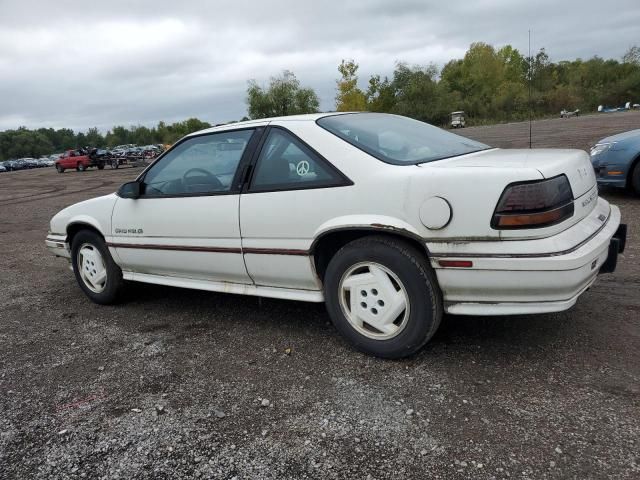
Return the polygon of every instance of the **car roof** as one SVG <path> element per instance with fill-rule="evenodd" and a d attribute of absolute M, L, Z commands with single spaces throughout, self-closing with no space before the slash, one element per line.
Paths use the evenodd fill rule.
<path fill-rule="evenodd" d="M 263 118 L 225 124 L 219 125 L 191 133 L 186 136 L 192 136 L 206 133 L 229 130 L 246 127 L 265 125 L 272 122 L 301 121 L 315 121 L 324 117 L 336 115 L 342 115 L 350 113 L 367 113 L 365 112 L 326 112 L 322 113 L 304 114 L 286 116 Z"/>

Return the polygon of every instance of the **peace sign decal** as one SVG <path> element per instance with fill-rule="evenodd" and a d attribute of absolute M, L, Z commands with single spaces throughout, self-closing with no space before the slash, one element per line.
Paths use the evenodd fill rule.
<path fill-rule="evenodd" d="M 296 171 L 299 176 L 301 176 L 305 175 L 309 173 L 310 167 L 309 162 L 305 160 L 301 160 L 303 161 L 298 162 L 296 166 Z"/>

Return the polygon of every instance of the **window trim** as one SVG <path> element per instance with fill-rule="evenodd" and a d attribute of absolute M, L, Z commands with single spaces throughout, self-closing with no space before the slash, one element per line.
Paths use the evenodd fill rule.
<path fill-rule="evenodd" d="M 147 167 L 135 180 L 144 185 L 144 180 L 149 171 L 165 156 L 182 144 L 192 139 L 207 136 L 217 135 L 243 131 L 253 131 L 253 132 L 239 161 L 231 183 L 230 189 L 226 191 L 216 192 L 192 193 L 187 193 L 167 195 L 155 195 L 141 194 L 139 199 L 156 199 L 179 198 L 214 196 L 235 195 L 240 194 L 242 189 L 242 178 L 245 174 L 246 170 L 246 166 L 250 161 L 261 138 L 264 132 L 265 126 L 253 126 L 248 127 L 201 133 L 193 135 L 187 135 L 174 144 L 171 148 L 164 152 Z"/>
<path fill-rule="evenodd" d="M 343 173 L 332 163 L 292 131 L 280 125 L 268 125 L 262 135 L 260 141 L 253 154 L 249 165 L 250 171 L 244 183 L 241 194 L 246 194 L 276 192 L 331 188 L 344 187 L 354 185 L 354 182 Z M 305 184 L 295 183 L 282 183 L 276 187 L 268 185 L 264 187 L 255 187 L 253 184 L 257 163 L 264 148 L 266 142 L 272 130 L 280 130 L 289 135 L 303 147 L 302 150 L 308 150 L 317 162 L 328 170 L 333 179 L 316 183 L 309 183 Z"/>

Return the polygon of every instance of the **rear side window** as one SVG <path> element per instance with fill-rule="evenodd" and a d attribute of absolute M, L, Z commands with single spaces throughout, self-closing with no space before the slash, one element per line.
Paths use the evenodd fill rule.
<path fill-rule="evenodd" d="M 400 165 L 418 164 L 453 157 L 491 148 L 489 146 L 449 132 L 423 122 L 396 115 L 372 113 L 355 113 L 349 114 L 327 116 L 317 120 L 318 125 L 367 153 L 385 162 Z"/>
<path fill-rule="evenodd" d="M 344 181 L 337 171 L 326 163 L 321 157 L 294 136 L 283 129 L 272 128 L 265 141 L 258 158 L 255 172 L 252 179 L 250 191 L 281 190 L 307 188 L 316 188 L 343 185 Z"/>

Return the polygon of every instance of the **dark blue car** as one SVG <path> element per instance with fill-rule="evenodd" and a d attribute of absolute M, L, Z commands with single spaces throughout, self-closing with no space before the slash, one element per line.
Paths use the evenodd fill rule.
<path fill-rule="evenodd" d="M 636 194 L 640 196 L 640 128 L 605 138 L 599 141 L 591 150 L 591 160 L 596 174 L 598 185 L 633 189 Z"/>

